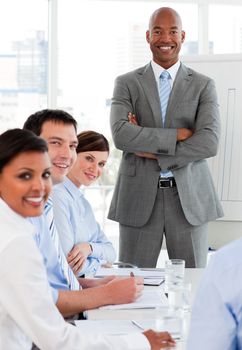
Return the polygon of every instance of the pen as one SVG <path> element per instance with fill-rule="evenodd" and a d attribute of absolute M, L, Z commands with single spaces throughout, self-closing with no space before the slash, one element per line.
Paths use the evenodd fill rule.
<path fill-rule="evenodd" d="M 144 330 L 144 329 L 139 323 L 134 320 L 131 320 L 132 324 L 133 324 L 137 327 L 142 330 Z"/>
<path fill-rule="evenodd" d="M 175 332 L 170 332 L 173 339 L 175 340 L 179 340 L 181 339 L 181 335 L 179 333 Z M 132 324 L 139 328 L 139 329 L 143 331 L 146 329 L 144 328 L 136 321 L 135 320 L 131 320 Z"/>

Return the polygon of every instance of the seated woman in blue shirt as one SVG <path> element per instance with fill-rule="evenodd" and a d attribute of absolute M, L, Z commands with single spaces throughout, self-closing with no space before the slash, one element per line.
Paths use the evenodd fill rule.
<path fill-rule="evenodd" d="M 101 175 L 109 154 L 109 143 L 103 135 L 93 131 L 83 131 L 78 136 L 77 159 L 68 174 L 63 183 L 54 186 L 52 200 L 53 198 L 53 205 L 55 221 L 64 253 L 66 254 L 67 260 L 76 275 L 80 276 L 84 274 L 94 274 L 100 265 L 104 263 L 113 263 L 115 259 L 115 251 L 112 244 L 107 238 L 96 221 L 91 206 L 80 191 L 80 186 L 88 186 L 98 179 Z"/>

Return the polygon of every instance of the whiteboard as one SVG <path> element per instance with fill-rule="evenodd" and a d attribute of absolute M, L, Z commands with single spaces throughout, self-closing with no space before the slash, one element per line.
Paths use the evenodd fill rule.
<path fill-rule="evenodd" d="M 217 156 L 208 160 L 210 169 L 212 174 L 217 192 L 224 209 L 225 215 L 223 220 L 242 221 L 242 54 L 234 54 L 232 55 L 213 55 L 189 56 L 183 56 L 181 60 L 189 67 L 214 79 L 216 86 L 220 111 L 222 128 L 219 149 Z"/>

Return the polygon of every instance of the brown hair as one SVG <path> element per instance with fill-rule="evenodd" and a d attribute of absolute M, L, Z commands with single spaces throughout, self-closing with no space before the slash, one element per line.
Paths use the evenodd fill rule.
<path fill-rule="evenodd" d="M 50 121 L 57 123 L 62 123 L 68 125 L 72 125 L 75 129 L 76 132 L 77 130 L 77 123 L 75 119 L 68 113 L 63 110 L 53 109 L 45 109 L 37 112 L 33 114 L 28 117 L 24 124 L 23 129 L 31 130 L 33 132 L 38 136 L 41 134 L 43 125 L 45 122 Z"/>
<path fill-rule="evenodd" d="M 101 134 L 94 131 L 83 131 L 77 135 L 78 141 L 78 145 L 76 150 L 77 154 L 82 152 L 95 151 L 101 151 L 101 152 L 105 151 L 109 152 L 109 144 L 107 140 L 104 135 Z"/>
<path fill-rule="evenodd" d="M 35 151 L 42 153 L 48 152 L 47 144 L 44 140 L 37 136 L 32 132 L 28 130 L 25 130 L 17 128 L 15 129 L 11 129 L 6 131 L 0 135 L 0 174 L 4 167 L 8 164 L 16 157 L 20 154 L 27 152 Z"/>

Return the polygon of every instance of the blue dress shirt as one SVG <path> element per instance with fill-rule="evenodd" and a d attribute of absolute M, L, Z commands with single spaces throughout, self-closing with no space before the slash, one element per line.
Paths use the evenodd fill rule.
<path fill-rule="evenodd" d="M 165 69 L 152 60 L 151 63 L 151 67 L 152 67 L 156 82 L 158 91 L 160 90 L 160 78 L 161 74 Z M 168 71 L 170 75 L 169 83 L 171 86 L 171 90 L 173 86 L 173 82 L 175 81 L 176 76 L 181 64 L 179 60 L 173 65 L 173 66 L 166 70 Z M 164 178 L 173 177 L 173 173 L 171 171 L 165 170 L 160 173 L 160 176 Z"/>
<path fill-rule="evenodd" d="M 230 350 L 237 350 L 242 349 L 242 238 L 222 248 L 212 256 L 208 267 L 205 272 L 199 287 L 193 308 L 191 322 L 190 333 L 188 339 L 187 350 L 219 350 L 223 349 Z"/>
<path fill-rule="evenodd" d="M 48 280 L 52 290 L 52 295 L 55 303 L 57 302 L 58 296 L 58 290 L 69 290 L 68 282 L 64 275 L 59 262 L 57 252 L 53 242 L 50 235 L 49 230 L 44 214 L 40 216 L 28 218 L 28 219 L 35 227 L 36 233 L 34 237 L 37 245 L 42 255 L 44 264 L 46 268 Z"/>
<path fill-rule="evenodd" d="M 107 238 L 96 221 L 91 207 L 88 201 L 84 197 L 79 188 L 71 181 L 66 176 L 65 181 L 53 187 L 52 197 L 55 222 L 57 229 L 64 253 L 67 255 L 76 243 L 86 242 L 90 243 L 93 251 L 88 257 L 79 275 L 86 274 L 94 274 L 102 262 L 114 262 L 116 255 L 112 243 Z"/>

